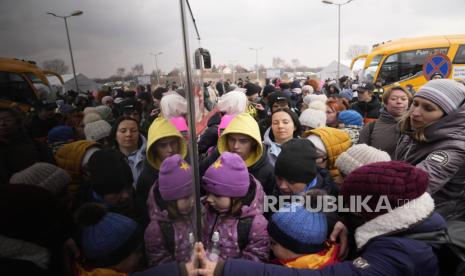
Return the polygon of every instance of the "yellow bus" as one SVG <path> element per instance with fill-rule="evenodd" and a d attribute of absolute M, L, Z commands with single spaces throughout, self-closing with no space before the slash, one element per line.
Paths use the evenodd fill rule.
<path fill-rule="evenodd" d="M 446 55 L 450 60 L 452 64 L 448 78 L 465 80 L 465 35 L 443 35 L 441 36 L 433 36 L 410 38 L 405 38 L 388 41 L 373 45 L 371 53 L 354 58 L 351 65 L 352 70 L 356 64 L 364 64 L 358 75 L 362 81 L 376 82 L 378 80 L 383 79 L 383 89 L 388 88 L 394 84 L 399 84 L 403 86 L 410 85 L 417 89 L 428 81 L 423 74 L 423 65 L 427 61 L 428 57 L 434 53 L 440 53 Z"/>
<path fill-rule="evenodd" d="M 36 65 L 35 62 L 15 59 L 13 58 L 6 58 L 0 57 L 0 107 L 7 107 L 16 106 L 24 111 L 28 111 L 34 103 L 38 101 L 47 102 L 51 102 L 56 100 L 56 92 L 51 87 L 46 77 L 52 75 L 59 79 L 62 84 L 64 83 L 62 77 L 53 71 L 43 70 Z"/>

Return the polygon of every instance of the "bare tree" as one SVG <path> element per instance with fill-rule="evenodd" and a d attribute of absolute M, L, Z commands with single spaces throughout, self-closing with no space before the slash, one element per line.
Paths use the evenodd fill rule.
<path fill-rule="evenodd" d="M 125 70 L 126 72 L 125 68 L 121 67 L 119 68 L 117 68 L 116 73 L 117 76 L 122 79 L 125 75 Z"/>
<path fill-rule="evenodd" d="M 280 68 L 285 67 L 286 63 L 285 60 L 279 57 L 273 57 L 272 60 L 272 64 L 273 68 Z"/>
<path fill-rule="evenodd" d="M 362 45 L 352 44 L 354 45 L 350 45 L 347 52 L 346 53 L 346 57 L 350 59 L 352 59 L 358 56 L 363 54 L 367 54 L 369 50 L 368 46 Z"/>
<path fill-rule="evenodd" d="M 131 68 L 131 73 L 136 76 L 139 76 L 144 74 L 144 68 L 142 63 L 138 64 L 137 64 Z"/>
<path fill-rule="evenodd" d="M 59 74 L 65 74 L 68 72 L 69 68 L 62 59 L 55 59 L 51 60 L 47 60 L 42 63 L 42 65 L 43 69 L 50 70 L 55 72 Z"/>

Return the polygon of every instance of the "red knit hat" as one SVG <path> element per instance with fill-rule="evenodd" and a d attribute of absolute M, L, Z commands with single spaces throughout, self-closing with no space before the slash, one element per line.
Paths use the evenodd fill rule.
<path fill-rule="evenodd" d="M 411 200 L 419 197 L 424 194 L 428 186 L 428 176 L 426 172 L 407 163 L 399 161 L 390 161 L 388 162 L 380 162 L 367 164 L 355 170 L 346 177 L 340 191 L 347 206 L 349 206 L 350 196 L 361 196 L 363 201 L 364 196 L 372 196 L 367 204 L 374 212 L 368 212 L 362 207 L 360 215 L 368 219 L 372 219 L 389 211 L 384 208 L 380 208 L 377 213 L 375 211 L 381 196 L 386 196 L 392 209 L 399 207 Z"/>

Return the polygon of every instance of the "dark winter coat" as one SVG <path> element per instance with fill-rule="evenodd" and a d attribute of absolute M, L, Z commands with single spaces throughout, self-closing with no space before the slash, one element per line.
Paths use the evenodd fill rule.
<path fill-rule="evenodd" d="M 218 139 L 218 127 L 221 121 L 221 112 L 217 112 L 208 120 L 207 127 L 204 132 L 200 135 L 198 142 L 198 152 L 201 154 L 206 153 L 209 148 L 212 147 L 216 146 Z"/>
<path fill-rule="evenodd" d="M 355 103 L 351 106 L 351 109 L 356 111 L 361 114 L 364 119 L 366 118 L 373 119 L 378 119 L 380 115 L 381 104 L 377 98 L 373 96 L 371 101 L 367 103 L 368 102 L 363 102 L 359 101 Z"/>
<path fill-rule="evenodd" d="M 465 115 L 465 106 L 462 106 L 425 129 L 425 135 L 428 142 L 417 142 L 408 135 L 403 135 L 400 139 L 395 154 L 395 159 L 405 161 L 422 169 L 428 173 L 429 179 L 429 191 L 435 200 L 436 206 L 436 210 L 448 220 L 456 219 L 465 220 Z"/>
<path fill-rule="evenodd" d="M 375 122 L 371 122 L 363 127 L 363 128 L 360 132 L 358 144 L 363 144 L 363 143 L 381 150 L 386 151 L 391 157 L 394 157 L 397 142 L 400 136 L 400 131 L 398 125 L 398 121 L 389 113 L 383 108 L 380 113 L 379 119 Z"/>

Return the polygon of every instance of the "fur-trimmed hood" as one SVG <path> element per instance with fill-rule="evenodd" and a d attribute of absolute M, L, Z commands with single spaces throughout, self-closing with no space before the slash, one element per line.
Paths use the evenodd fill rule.
<path fill-rule="evenodd" d="M 436 231 L 445 227 L 446 227 L 444 219 L 440 216 L 434 213 L 434 201 L 428 192 L 423 194 L 423 195 L 385 214 L 379 216 L 365 223 L 356 229 L 355 234 L 355 239 L 358 250 L 359 249 L 363 248 L 368 242 L 375 238 L 383 236 L 390 236 L 402 232 L 406 232 L 410 233 L 415 232 L 425 232 Z M 430 218 L 434 218 L 434 223 L 427 221 Z M 427 222 L 427 227 L 420 227 Z"/>

